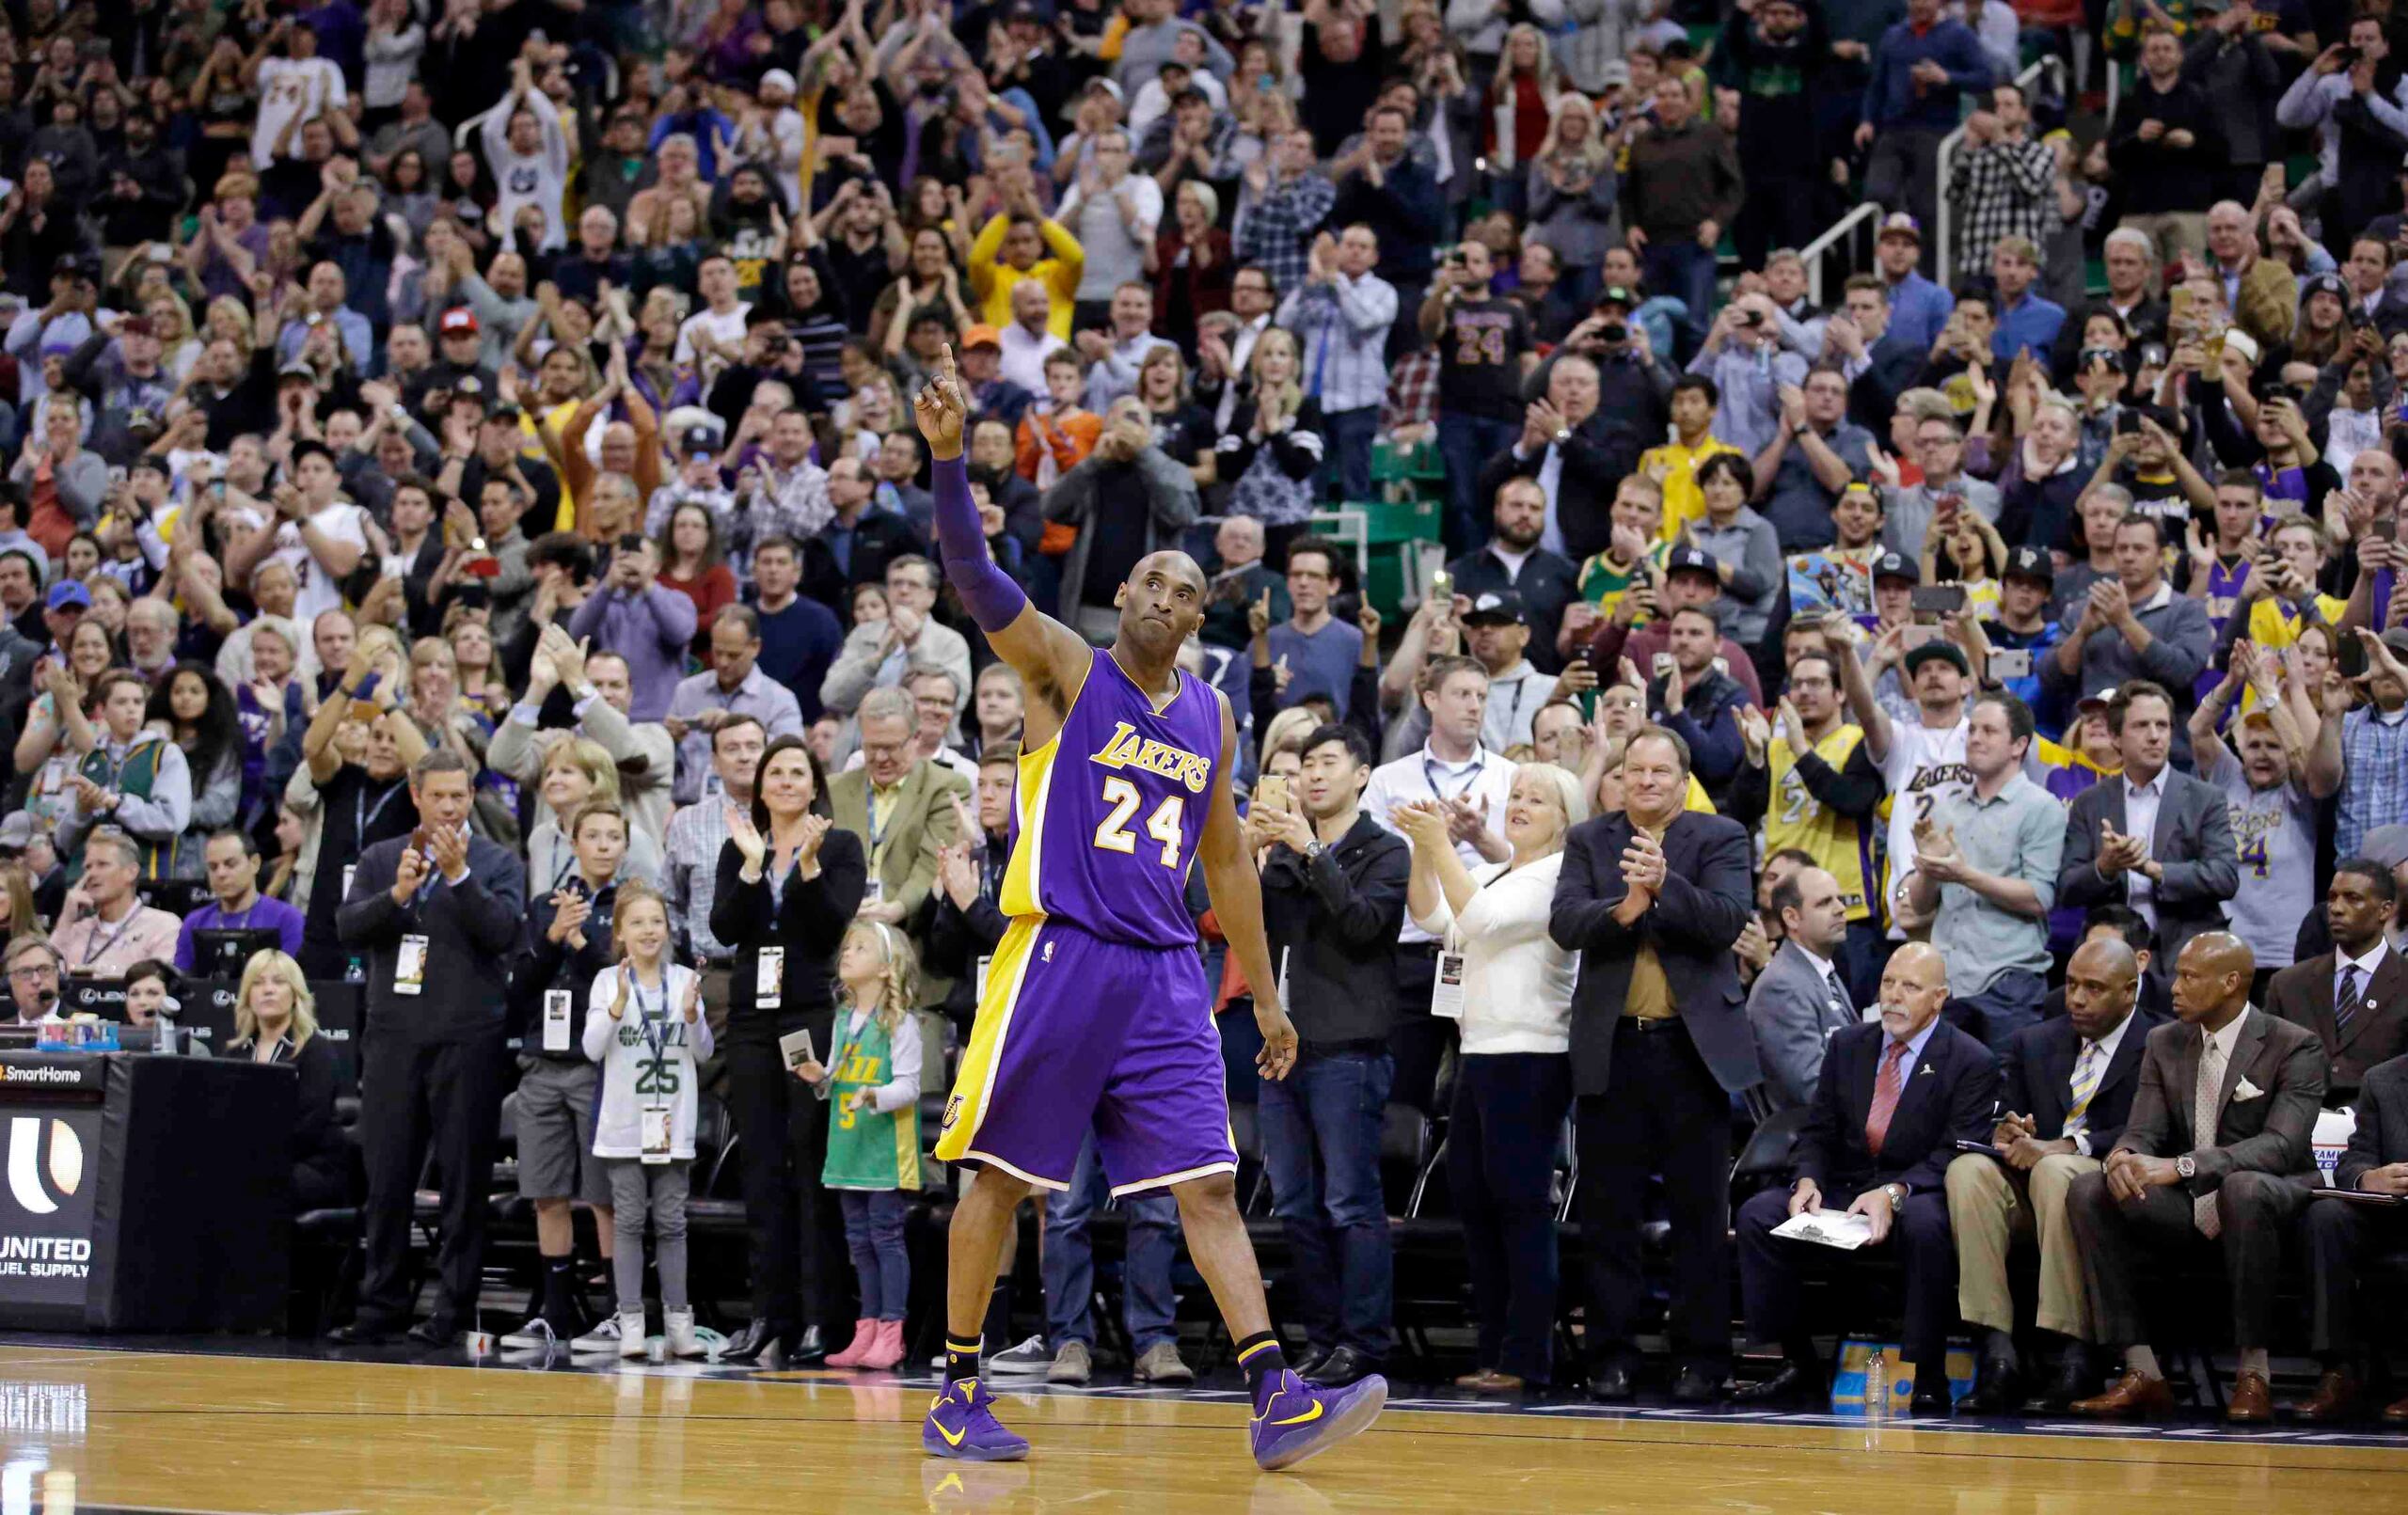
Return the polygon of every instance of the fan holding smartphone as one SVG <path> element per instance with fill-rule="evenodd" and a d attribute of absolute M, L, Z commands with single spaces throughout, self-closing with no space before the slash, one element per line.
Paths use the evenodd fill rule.
<path fill-rule="evenodd" d="M 633 693 L 628 715 L 636 721 L 657 721 L 665 715 L 699 623 L 695 601 L 687 593 L 658 582 L 660 560 L 655 544 L 631 530 L 617 537 L 598 588 L 578 608 L 566 627 L 571 639 L 624 655 Z"/>

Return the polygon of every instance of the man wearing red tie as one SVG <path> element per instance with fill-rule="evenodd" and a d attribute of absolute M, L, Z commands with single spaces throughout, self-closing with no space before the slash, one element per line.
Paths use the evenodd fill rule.
<path fill-rule="evenodd" d="M 1916 1369 L 1912 1413 L 1945 1416 L 1952 1410 L 1945 1365 L 1946 1336 L 1956 1317 L 1956 1267 L 1943 1179 L 1958 1141 L 1988 1141 L 2001 1080 L 1985 1044 L 1939 1019 L 1950 991 L 1944 960 L 1928 943 L 1909 943 L 1892 957 L 1880 984 L 1880 1022 L 1844 1028 L 1830 1039 L 1806 1127 L 1798 1139 L 1791 1189 L 1760 1191 L 1740 1207 L 1735 1224 L 1749 1335 L 1782 1349 L 1785 1365 L 1773 1378 L 1740 1391 L 1738 1399 L 1756 1402 L 1820 1400 L 1828 1389 L 1798 1302 L 1802 1272 L 1856 1255 L 1771 1234 L 1792 1216 L 1831 1208 L 1865 1217 L 1872 1236 L 1865 1254 L 1899 1257 L 1908 1282 L 1903 1358 Z"/>

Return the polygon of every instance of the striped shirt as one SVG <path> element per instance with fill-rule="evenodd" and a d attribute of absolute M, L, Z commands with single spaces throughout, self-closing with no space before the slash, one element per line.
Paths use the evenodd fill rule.
<path fill-rule="evenodd" d="M 1281 304 L 1275 322 L 1296 335 L 1304 359 L 1303 387 L 1307 395 L 1317 398 L 1324 415 L 1380 405 L 1386 395 L 1388 376 L 1385 350 L 1389 329 L 1397 316 L 1399 302 L 1394 286 L 1371 273 L 1355 277 L 1336 274 L 1328 283 L 1309 283 L 1292 291 Z"/>
<path fill-rule="evenodd" d="M 717 864 L 729 835 L 725 819 L 726 797 L 713 781 L 712 792 L 700 801 L 681 808 L 671 816 L 666 831 L 666 880 L 673 927 L 682 947 L 705 965 L 732 961 L 736 949 L 718 940 L 708 926 L 715 899 Z"/>

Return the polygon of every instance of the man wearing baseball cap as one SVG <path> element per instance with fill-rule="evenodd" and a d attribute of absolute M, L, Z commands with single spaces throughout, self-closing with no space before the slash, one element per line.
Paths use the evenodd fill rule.
<path fill-rule="evenodd" d="M 964 329 L 957 353 L 958 375 L 972 410 L 973 424 L 989 419 L 1000 420 L 1015 431 L 1035 397 L 1029 389 L 1001 375 L 1002 339 L 996 326 L 978 323 Z"/>
<path fill-rule="evenodd" d="M 495 371 L 482 361 L 482 332 L 475 310 L 464 306 L 443 311 L 436 324 L 437 358 L 428 369 L 422 389 L 456 390 L 463 379 L 476 378 L 486 392 L 490 392 L 498 380 Z"/>
<path fill-rule="evenodd" d="M 1524 654 L 1533 632 L 1529 608 L 1516 590 L 1506 588 L 1480 592 L 1461 618 L 1469 652 L 1490 675 L 1490 693 L 1484 712 L 1481 738 L 1483 746 L 1497 752 L 1532 740 L 1532 727 L 1538 711 L 1560 694 L 1571 694 L 1594 686 L 1594 676 L 1584 669 L 1571 676 L 1571 688 L 1555 675 L 1540 672 Z"/>
<path fill-rule="evenodd" d="M 1945 290 L 1917 271 L 1924 245 L 1919 222 L 1913 215 L 1898 211 L 1883 219 L 1877 242 L 1877 260 L 1887 289 L 1890 315 L 1888 332 L 1919 351 L 1926 351 L 1935 343 L 1954 307 L 1954 299 Z"/>
<path fill-rule="evenodd" d="M 2026 653 L 2031 666 L 2026 672 L 2002 674 L 1995 665 L 1984 671 L 1983 684 L 2005 688 L 2037 709 L 2041 690 L 2039 666 L 2062 637 L 2062 628 L 2049 619 L 2046 610 L 2055 590 L 2052 560 L 2046 549 L 2027 545 L 2011 548 L 2003 571 L 1995 617 L 1983 623 L 1982 630 L 1993 652 L 2007 651 Z M 2042 722 L 2043 734 L 2055 734 L 2053 723 Z"/>
<path fill-rule="evenodd" d="M 1671 651 L 1669 621 L 1674 610 L 1693 606 L 1704 608 L 1710 616 L 1719 614 L 1721 592 L 1720 568 L 1711 557 L 1695 547 L 1680 546 L 1670 554 L 1656 589 L 1657 613 L 1646 625 L 1634 628 L 1610 616 L 1600 622 L 1590 647 L 1589 661 L 1604 682 L 1614 683 L 1622 660 L 1628 658 L 1643 679 L 1652 675 L 1657 655 Z M 1749 651 L 1728 637 L 1721 637 L 1712 655 L 1723 659 L 1731 678 L 1745 690 L 1748 702 L 1764 705 L 1761 683 Z"/>
<path fill-rule="evenodd" d="M 1857 656 L 1838 658 L 1841 684 L 1852 719 L 1864 730 L 1867 752 L 1878 765 L 1893 800 L 1888 838 L 1890 867 L 1882 891 L 1893 919 L 1891 940 L 1903 940 L 1906 933 L 1896 922 L 1905 903 L 1897 888 L 1915 853 L 1911 824 L 1940 799 L 1966 789 L 1967 694 L 1972 686 L 1967 656 L 1939 626 L 1915 626 L 1907 599 L 1921 578 L 1913 564 L 1892 552 L 1873 563 L 1877 602 L 1882 606 L 1879 632 L 1871 641 L 1859 644 Z M 1912 704 L 1901 715 L 1875 692 L 1877 682 L 1893 672 L 1893 664 L 1903 668 L 1898 687 Z"/>
<path fill-rule="evenodd" d="M 1916 621 L 1911 602 L 1912 592 L 1921 586 L 1920 573 L 1914 559 L 1901 552 L 1877 550 L 1865 562 L 1865 572 L 1871 581 L 1876 639 Z M 1867 663 L 1876 699 L 1893 719 L 1909 723 L 1918 719 L 1917 705 L 1903 671 L 1903 646 L 1893 650 L 1886 659 L 1876 659 L 1881 643 L 1877 640 L 1858 643 L 1859 657 Z"/>

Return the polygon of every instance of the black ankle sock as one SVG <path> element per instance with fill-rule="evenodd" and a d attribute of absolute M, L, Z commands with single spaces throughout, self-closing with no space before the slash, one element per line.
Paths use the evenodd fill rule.
<path fill-rule="evenodd" d="M 945 1381 L 949 1384 L 957 1381 L 974 1381 L 979 1377 L 981 1344 L 979 1338 L 974 1337 L 964 1343 L 948 1334 L 945 1342 Z"/>
<path fill-rule="evenodd" d="M 1259 1401 L 1263 1385 L 1284 1372 L 1287 1366 L 1282 1349 L 1275 1334 L 1267 1331 L 1248 1337 L 1237 1344 L 1237 1359 L 1244 1373 L 1250 1397 Z"/>
<path fill-rule="evenodd" d="M 572 1257 L 544 1258 L 545 1264 L 541 1313 L 556 1329 L 574 1316 L 574 1261 Z"/>

